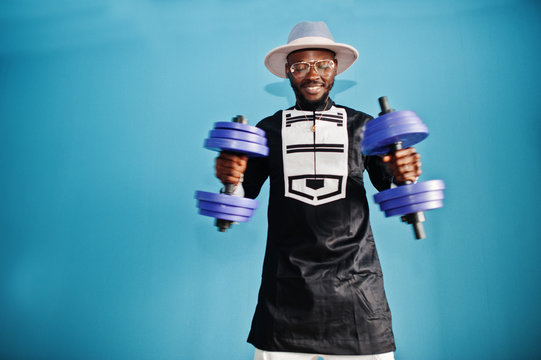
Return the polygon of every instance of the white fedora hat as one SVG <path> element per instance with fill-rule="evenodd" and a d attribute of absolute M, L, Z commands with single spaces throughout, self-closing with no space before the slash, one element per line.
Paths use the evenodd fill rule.
<path fill-rule="evenodd" d="M 289 35 L 287 44 L 276 48 L 270 51 L 265 58 L 265 66 L 275 75 L 282 78 L 286 78 L 285 65 L 287 61 L 287 57 L 291 52 L 304 49 L 326 49 L 334 52 L 338 63 L 337 70 L 337 74 L 341 73 L 354 63 L 358 56 L 358 51 L 352 46 L 335 42 L 327 26 L 324 22 L 311 22 L 305 21 L 297 24 L 291 31 Z"/>

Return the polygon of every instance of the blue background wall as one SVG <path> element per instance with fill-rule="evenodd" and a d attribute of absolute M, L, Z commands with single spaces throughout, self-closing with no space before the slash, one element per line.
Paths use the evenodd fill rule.
<path fill-rule="evenodd" d="M 253 220 L 220 235 L 210 219 L 196 214 L 193 191 L 219 189 L 212 170 L 215 154 L 200 146 L 213 123 L 242 113 L 254 123 L 281 108 L 292 106 L 294 99 L 288 83 L 271 75 L 262 64 L 268 50 L 284 43 L 292 26 L 300 20 L 326 20 L 337 40 L 358 47 L 361 57 L 351 69 L 338 77 L 332 95 L 336 102 L 377 114 L 377 97 L 387 95 L 395 109 L 415 109 L 431 129 L 431 136 L 416 148 L 423 154 L 423 179 L 443 178 L 447 184 L 445 207 L 427 214 L 427 240 L 414 241 L 409 227 L 372 209 L 372 219 L 394 321 L 398 359 L 539 359 L 541 304 L 538 219 L 540 156 L 541 5 L 536 1 L 502 0 L 414 1 L 217 1 L 7 0 L 0 5 L 0 359 L 252 359 L 252 347 L 245 342 L 256 301 L 265 242 L 265 207 L 261 208 Z M 259 196 L 264 204 L 268 192 Z"/>

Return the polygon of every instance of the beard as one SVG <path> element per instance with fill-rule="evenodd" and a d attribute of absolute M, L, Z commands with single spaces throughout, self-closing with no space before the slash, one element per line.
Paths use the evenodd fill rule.
<path fill-rule="evenodd" d="M 297 103 L 302 109 L 307 110 L 313 110 L 317 108 L 325 103 L 329 97 L 329 94 L 334 84 L 334 78 L 328 82 L 321 80 L 315 81 L 309 80 L 305 80 L 298 84 L 290 80 L 290 84 L 296 96 Z M 301 89 L 311 85 L 321 85 L 324 90 L 321 94 L 317 99 L 307 99 L 303 93 Z"/>

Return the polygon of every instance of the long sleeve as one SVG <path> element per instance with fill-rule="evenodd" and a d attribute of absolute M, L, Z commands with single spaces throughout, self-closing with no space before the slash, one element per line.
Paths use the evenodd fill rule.
<path fill-rule="evenodd" d="M 365 156 L 365 167 L 368 171 L 371 182 L 378 191 L 389 189 L 393 180 L 393 176 L 387 165 L 383 162 L 381 157 L 376 155 L 377 156 Z"/>
<path fill-rule="evenodd" d="M 259 157 L 257 158 L 250 158 L 248 162 L 247 168 L 244 175 L 244 180 L 242 185 L 244 189 L 245 193 L 245 197 L 252 198 L 256 198 L 260 191 L 262 186 L 267 178 L 269 174 L 268 162 L 268 158 L 264 157 Z"/>

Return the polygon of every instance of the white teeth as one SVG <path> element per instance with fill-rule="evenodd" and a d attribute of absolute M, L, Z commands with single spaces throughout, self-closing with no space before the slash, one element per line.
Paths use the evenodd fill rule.
<path fill-rule="evenodd" d="M 305 88 L 307 92 L 313 93 L 316 92 L 317 92 L 323 87 L 319 86 L 310 86 Z"/>

